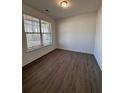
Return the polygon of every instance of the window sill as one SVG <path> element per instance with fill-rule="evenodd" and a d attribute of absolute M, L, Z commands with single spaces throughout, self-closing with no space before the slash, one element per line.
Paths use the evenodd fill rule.
<path fill-rule="evenodd" d="M 27 49 L 26 53 L 35 51 L 49 46 L 53 46 L 52 45 L 51 43 L 50 45 L 40 46 L 29 49 Z"/>

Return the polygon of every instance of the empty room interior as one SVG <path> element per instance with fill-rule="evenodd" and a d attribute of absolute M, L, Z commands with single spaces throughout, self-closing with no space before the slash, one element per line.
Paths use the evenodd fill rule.
<path fill-rule="evenodd" d="M 25 93 L 102 93 L 102 0 L 22 0 L 22 57 L 22 92 Z"/>

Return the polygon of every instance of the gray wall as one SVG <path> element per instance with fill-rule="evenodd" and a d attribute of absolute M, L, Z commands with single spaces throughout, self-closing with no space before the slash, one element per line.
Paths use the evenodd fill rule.
<path fill-rule="evenodd" d="M 100 7 L 97 13 L 97 18 L 96 29 L 95 42 L 94 54 L 99 65 L 102 71 L 102 8 Z"/>
<path fill-rule="evenodd" d="M 74 16 L 59 20 L 57 23 L 57 47 L 62 49 L 75 51 L 87 53 L 93 54 L 94 52 L 95 35 L 96 27 L 96 13 L 85 13 L 87 14 L 83 14 L 75 16 Z"/>

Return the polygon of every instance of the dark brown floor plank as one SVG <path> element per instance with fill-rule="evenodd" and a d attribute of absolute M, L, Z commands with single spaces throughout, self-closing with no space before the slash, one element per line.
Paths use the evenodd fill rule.
<path fill-rule="evenodd" d="M 44 56 L 23 67 L 23 75 L 22 77 L 23 81 L 22 85 L 23 89 L 23 93 L 102 93 L 102 73 L 93 55 L 76 52 L 70 51 L 68 51 L 57 49 Z"/>

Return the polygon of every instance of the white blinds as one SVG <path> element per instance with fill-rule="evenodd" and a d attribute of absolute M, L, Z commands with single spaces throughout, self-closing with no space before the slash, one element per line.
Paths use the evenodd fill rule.
<path fill-rule="evenodd" d="M 23 13 L 24 27 L 25 32 L 27 41 L 27 47 L 28 49 L 32 49 L 33 47 L 33 49 L 45 46 L 53 44 L 52 43 L 52 30 L 51 23 L 47 22 L 43 20 L 38 20 L 40 19 L 24 14 Z"/>

